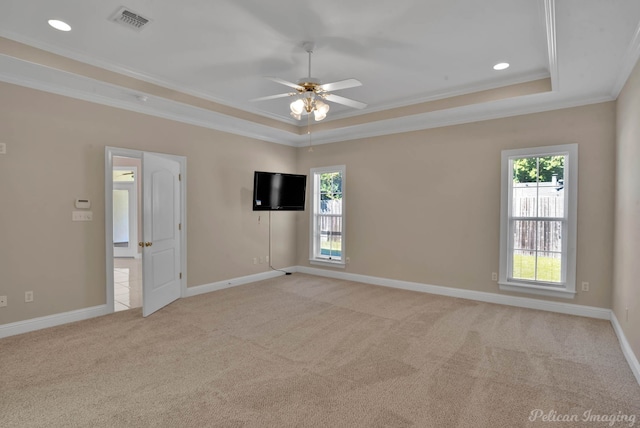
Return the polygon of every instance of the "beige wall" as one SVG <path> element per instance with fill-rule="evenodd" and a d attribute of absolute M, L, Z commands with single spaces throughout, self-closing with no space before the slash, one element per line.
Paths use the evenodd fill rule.
<path fill-rule="evenodd" d="M 0 324 L 105 304 L 104 147 L 110 146 L 187 156 L 188 286 L 196 286 L 266 271 L 267 264 L 253 266 L 251 258 L 268 255 L 268 214 L 252 212 L 253 170 L 296 171 L 296 149 L 59 96 L 0 82 L 0 141 L 7 144 L 7 155 L 0 155 L 0 295 L 8 295 L 8 306 L 0 309 Z M 295 265 L 295 214 L 279 212 L 273 223 L 273 262 L 275 267 Z M 75 198 L 87 197 L 92 200 L 93 222 L 71 222 Z M 24 291 L 34 290 L 34 303 L 24 303 Z"/>
<path fill-rule="evenodd" d="M 480 291 L 499 293 L 497 282 L 491 281 L 491 273 L 499 270 L 500 169 L 501 150 L 571 143 L 579 143 L 579 184 L 577 282 L 590 281 L 591 291 L 578 293 L 574 299 L 548 299 L 584 305 L 609 308 L 611 301 L 615 145 L 615 102 L 387 136 L 316 146 L 312 152 L 300 147 L 298 155 L 299 173 L 308 173 L 311 167 L 346 164 L 346 254 L 351 260 L 346 272 Z M 308 266 L 309 232 L 309 211 L 301 215 L 298 231 L 298 264 Z"/>
<path fill-rule="evenodd" d="M 307 173 L 311 167 L 345 164 L 347 168 L 347 254 L 351 259 L 346 272 L 438 285 L 498 293 L 497 284 L 491 281 L 491 273 L 498 270 L 500 150 L 579 142 L 580 171 L 578 229 L 578 281 L 589 281 L 592 289 L 569 302 L 605 308 L 611 305 L 614 200 L 615 102 L 382 137 L 316 146 L 313 152 L 259 141 L 6 84 L 0 84 L 0 97 L 12 103 L 0 103 L 1 141 L 7 143 L 8 154 L 0 157 L 0 295 L 8 295 L 9 306 L 0 310 L 0 324 L 104 304 L 105 298 L 104 187 L 104 149 L 105 145 L 187 156 L 188 173 L 188 286 L 195 286 L 269 270 L 266 264 L 254 266 L 251 258 L 268 255 L 268 214 L 251 211 L 252 178 L 254 169 Z M 273 266 L 308 265 L 308 211 L 301 213 L 273 213 Z M 94 222 L 70 222 L 75 198 L 91 197 Z M 34 290 L 35 301 L 26 305 L 23 301 L 25 291 Z"/>
<path fill-rule="evenodd" d="M 616 177 L 615 240 L 614 286 L 613 291 L 613 310 L 637 358 L 640 359 L 640 63 L 638 63 L 617 100 L 617 173 Z"/>

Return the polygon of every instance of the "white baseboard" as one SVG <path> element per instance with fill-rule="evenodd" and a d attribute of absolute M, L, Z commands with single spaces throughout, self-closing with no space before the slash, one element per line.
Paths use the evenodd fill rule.
<path fill-rule="evenodd" d="M 104 315 L 111 313 L 105 304 L 98 306 L 87 308 L 36 318 L 0 325 L 0 338 L 3 338 L 29 332 L 60 325 L 72 322 L 84 320 Z M 290 267 L 277 271 L 274 270 L 257 274 L 245 276 L 194 287 L 187 288 L 185 297 L 189 297 L 222 289 L 273 278 L 284 275 L 283 271 L 290 272 L 295 272 L 297 267 Z"/>
<path fill-rule="evenodd" d="M 634 353 L 616 317 L 614 312 L 612 310 L 611 321 L 612 325 L 615 332 L 617 336 L 624 355 L 638 383 L 640 384 L 640 363 L 638 359 Z"/>
<path fill-rule="evenodd" d="M 295 266 L 276 271 L 270 271 L 188 288 L 185 297 L 189 297 L 250 283 L 273 278 L 283 275 L 283 271 L 290 272 L 299 272 L 313 275 L 358 282 L 388 287 L 485 302 L 594 318 L 610 320 L 617 336 L 624 355 L 638 383 L 640 384 L 640 364 L 629 343 L 613 311 L 608 309 L 534 299 L 461 289 L 348 273 L 341 271 L 332 271 L 302 266 Z M 106 304 L 93 307 L 16 322 L 8 324 L 0 325 L 0 338 L 2 338 L 101 316 L 110 313 Z"/>
<path fill-rule="evenodd" d="M 72 322 L 84 320 L 108 314 L 107 305 L 101 305 L 52 315 L 0 325 L 0 338 L 2 338 L 29 332 L 60 325 Z"/>
<path fill-rule="evenodd" d="M 302 266 L 298 266 L 294 269 L 297 272 L 382 286 L 428 293 L 498 304 L 520 307 L 607 320 L 610 321 L 617 336 L 624 355 L 639 385 L 640 383 L 640 363 L 633 351 L 613 311 L 609 309 L 558 302 L 546 301 L 530 298 L 502 295 L 498 294 L 417 283 L 349 273 L 341 271 L 333 271 Z"/>
<path fill-rule="evenodd" d="M 192 287 L 187 288 L 185 297 L 189 297 L 237 286 L 245 284 L 259 281 L 274 278 L 286 274 L 282 271 L 291 272 L 295 272 L 297 268 L 295 267 L 290 267 L 286 268 L 283 268 L 279 270 L 273 270 L 266 272 L 240 277 Z"/>
<path fill-rule="evenodd" d="M 273 278 L 284 275 L 283 271 L 290 272 L 299 272 L 307 274 L 395 288 L 498 304 L 520 307 L 594 318 L 610 320 L 620 343 L 623 352 L 639 384 L 640 384 L 640 365 L 627 340 L 616 317 L 610 309 L 556 302 L 461 289 L 355 274 L 301 266 L 295 266 L 276 271 L 270 271 L 187 288 L 185 297 L 189 297 L 250 283 Z M 106 304 L 93 307 L 6 324 L 0 326 L 0 338 L 2 338 L 68 323 L 92 318 L 110 313 Z"/>
<path fill-rule="evenodd" d="M 611 309 L 586 306 L 560 302 L 546 301 L 530 298 L 511 296 L 506 295 L 433 285 L 355 274 L 339 271 L 333 271 L 302 266 L 297 266 L 296 271 L 302 273 L 371 284 L 388 287 L 415 291 L 485 302 L 553 312 L 607 320 L 611 319 Z"/>

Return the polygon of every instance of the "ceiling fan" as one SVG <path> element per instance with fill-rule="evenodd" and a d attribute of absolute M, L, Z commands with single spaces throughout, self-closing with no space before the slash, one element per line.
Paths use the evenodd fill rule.
<path fill-rule="evenodd" d="M 296 120 L 300 120 L 303 114 L 309 115 L 313 112 L 315 121 L 319 121 L 325 118 L 330 106 L 323 101 L 324 100 L 359 109 L 364 109 L 367 105 L 364 103 L 330 93 L 334 91 L 355 87 L 363 85 L 356 79 L 348 79 L 330 83 L 322 84 L 320 80 L 311 76 L 311 55 L 315 44 L 311 42 L 304 42 L 303 47 L 309 56 L 309 66 L 308 77 L 299 79 L 297 83 L 290 82 L 279 78 L 271 77 L 266 77 L 273 81 L 291 87 L 297 91 L 258 98 L 250 100 L 251 102 L 269 100 L 286 97 L 297 97 L 290 105 L 291 114 Z"/>

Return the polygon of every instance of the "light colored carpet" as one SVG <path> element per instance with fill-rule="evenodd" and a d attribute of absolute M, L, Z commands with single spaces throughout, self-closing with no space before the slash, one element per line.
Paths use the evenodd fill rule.
<path fill-rule="evenodd" d="M 625 360 L 609 322 L 392 289 L 300 274 L 296 274 L 180 300 L 144 320 L 137 309 L 0 340 L 0 425 L 4 427 L 504 427 L 537 426 L 580 427 L 631 426 L 629 422 L 584 422 L 584 412 L 603 417 L 633 415 L 640 427 L 640 388 Z M 573 422 L 528 421 L 535 408 L 546 414 L 579 418 Z"/>

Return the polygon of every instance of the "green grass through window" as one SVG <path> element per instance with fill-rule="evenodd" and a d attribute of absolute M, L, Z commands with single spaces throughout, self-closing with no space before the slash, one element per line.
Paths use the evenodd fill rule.
<path fill-rule="evenodd" d="M 330 241 L 322 241 L 320 245 L 321 245 L 321 255 L 331 255 L 340 258 L 341 256 L 341 251 L 342 247 L 341 243 L 341 239 L 337 239 Z"/>
<path fill-rule="evenodd" d="M 537 273 L 537 278 L 535 274 L 536 262 L 536 257 L 533 255 L 514 254 L 513 265 L 513 278 L 518 279 L 535 280 L 540 281 L 561 283 L 561 260 L 558 258 L 538 256 Z"/>

